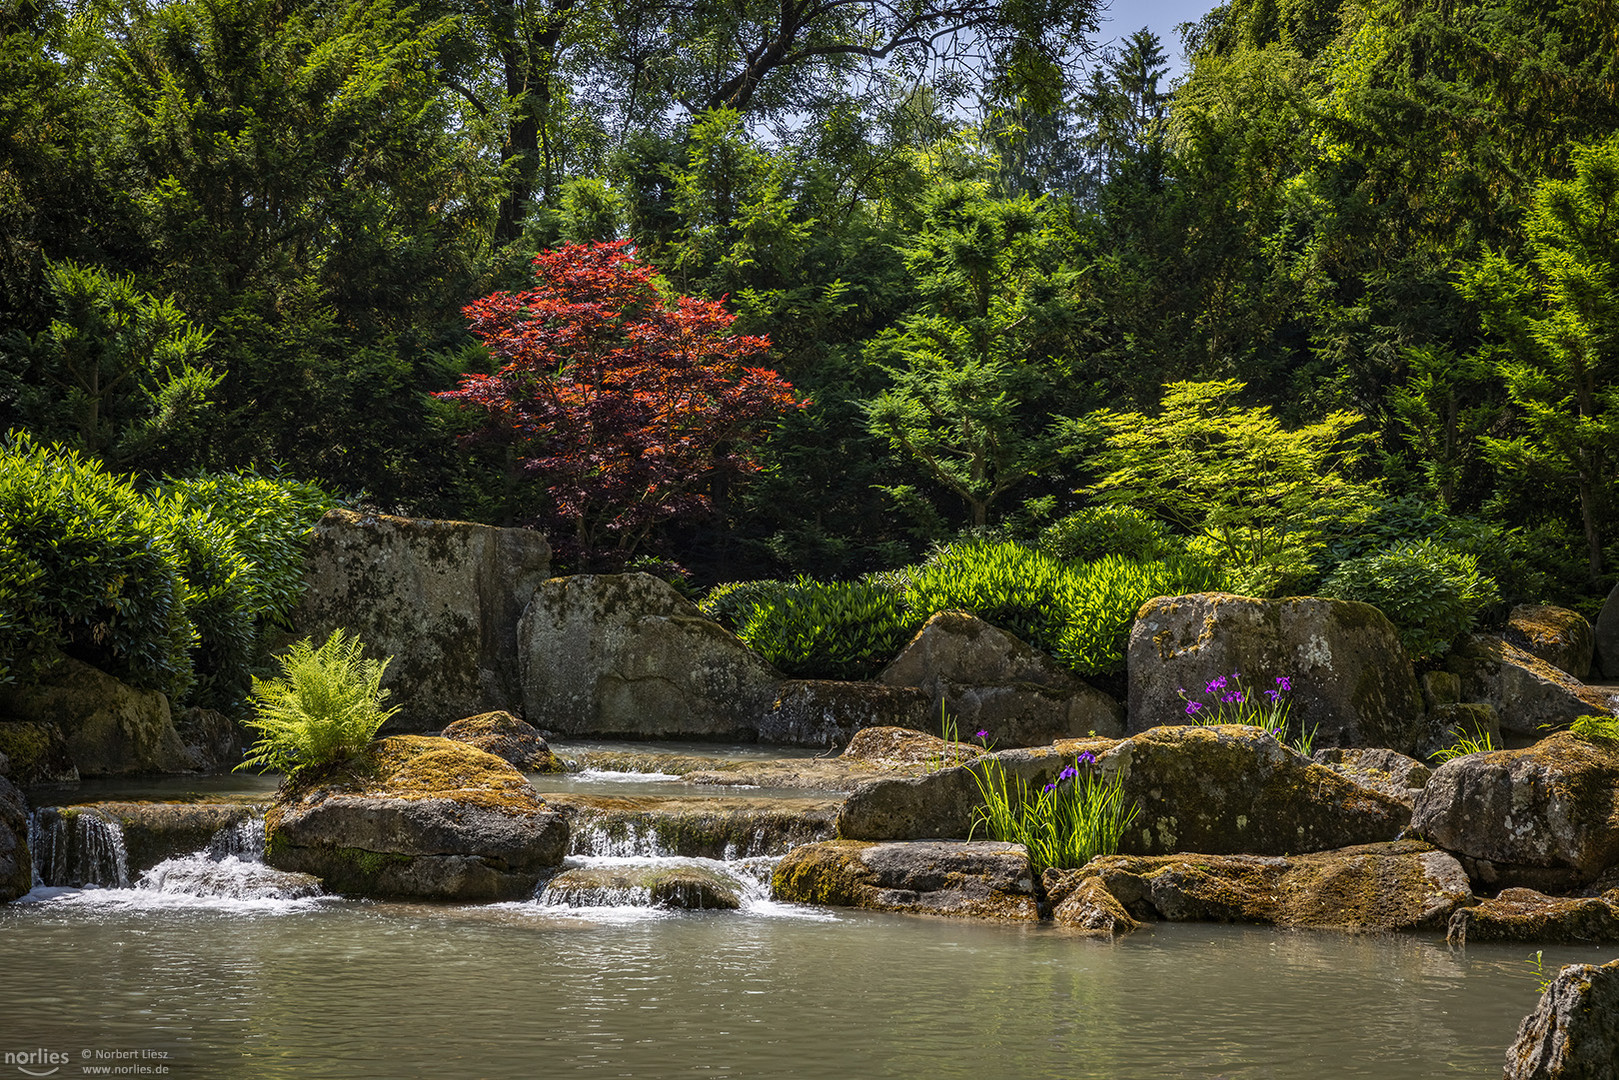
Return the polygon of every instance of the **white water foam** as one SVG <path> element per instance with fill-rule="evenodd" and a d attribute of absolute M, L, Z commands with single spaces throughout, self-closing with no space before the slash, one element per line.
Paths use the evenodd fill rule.
<path fill-rule="evenodd" d="M 575 778 L 581 780 L 620 783 L 635 783 L 659 781 L 679 781 L 683 779 L 681 775 L 658 772 L 630 772 L 587 768 L 571 775 Z"/>

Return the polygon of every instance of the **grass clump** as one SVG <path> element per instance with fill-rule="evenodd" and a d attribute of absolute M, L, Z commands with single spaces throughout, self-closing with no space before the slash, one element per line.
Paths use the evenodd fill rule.
<path fill-rule="evenodd" d="M 1139 805 L 1124 799 L 1121 776 L 1106 780 L 1097 775 L 1094 756 L 1088 751 L 1077 755 L 1073 764 L 1064 768 L 1055 780 L 1038 788 L 1020 777 L 1008 773 L 1002 763 L 992 758 L 973 771 L 983 803 L 975 810 L 969 839 L 982 827 L 993 840 L 1024 844 L 1037 878 L 1047 867 L 1078 868 L 1098 856 L 1116 854 L 1124 834 L 1139 814 Z"/>
<path fill-rule="evenodd" d="M 317 649 L 308 638 L 293 644 L 281 661 L 282 677 L 252 680 L 253 714 L 246 723 L 260 735 L 239 767 L 284 772 L 289 779 L 308 769 L 340 765 L 359 756 L 398 707 L 383 707 L 389 692 L 379 685 L 391 657 L 381 661 L 364 658 L 361 641 L 339 628 Z"/>
<path fill-rule="evenodd" d="M 1440 763 L 1471 754 L 1499 750 L 1489 732 L 1481 731 L 1470 733 L 1464 731 L 1458 733 L 1455 740 L 1448 746 L 1435 751 L 1429 755 L 1430 760 Z"/>
<path fill-rule="evenodd" d="M 1577 738 L 1590 743 L 1607 744 L 1610 748 L 1619 746 L 1619 717 L 1593 714 L 1577 718 L 1569 726 L 1568 731 Z"/>

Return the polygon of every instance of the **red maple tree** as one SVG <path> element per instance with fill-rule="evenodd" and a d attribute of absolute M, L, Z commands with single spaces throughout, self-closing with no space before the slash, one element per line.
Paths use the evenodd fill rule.
<path fill-rule="evenodd" d="M 767 338 L 732 333 L 733 317 L 717 302 L 670 294 L 661 289 L 654 269 L 636 260 L 630 241 L 562 246 L 534 257 L 535 286 L 519 293 L 496 292 L 465 307 L 472 330 L 504 365 L 495 375 L 467 374 L 458 389 L 436 395 L 486 412 L 485 433 L 514 440 L 524 466 L 547 485 L 556 517 L 571 526 L 582 564 L 610 550 L 625 559 L 659 521 L 708 511 L 713 480 L 758 470 L 754 447 L 782 414 L 808 405 L 776 371 L 747 364 L 768 350 Z"/>

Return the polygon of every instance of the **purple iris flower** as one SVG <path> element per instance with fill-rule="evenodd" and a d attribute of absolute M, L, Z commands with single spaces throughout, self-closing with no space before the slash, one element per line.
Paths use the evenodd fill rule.
<path fill-rule="evenodd" d="M 1202 709 L 1202 703 L 1194 702 L 1189 701 L 1185 710 L 1188 715 L 1194 715 Z"/>
<path fill-rule="evenodd" d="M 983 739 L 987 738 L 988 734 L 987 730 L 982 730 L 982 729 L 976 732 L 975 737 L 979 739 Z"/>
<path fill-rule="evenodd" d="M 1275 681 L 1282 691 L 1291 691 L 1290 677 L 1286 676 L 1278 676 Z"/>
<path fill-rule="evenodd" d="M 1094 755 L 1088 751 L 1080 753 L 1076 759 L 1076 763 L 1088 765 L 1094 764 L 1095 760 Z"/>

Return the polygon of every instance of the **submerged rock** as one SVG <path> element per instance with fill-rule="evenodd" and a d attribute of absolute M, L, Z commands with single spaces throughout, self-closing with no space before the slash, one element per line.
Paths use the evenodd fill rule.
<path fill-rule="evenodd" d="M 1536 1009 L 1520 1024 L 1515 1041 L 1507 1052 L 1504 1080 L 1614 1080 L 1619 1077 L 1619 960 L 1602 966 L 1583 964 L 1565 966 L 1545 990 Z"/>
<path fill-rule="evenodd" d="M 1092 753 L 1102 778 L 1120 777 L 1125 802 L 1138 806 L 1137 818 L 1122 840 L 1121 850 L 1138 855 L 1180 852 L 1281 854 L 1330 849 L 1394 839 L 1408 822 L 1410 811 L 1398 798 L 1370 789 L 1300 755 L 1254 727 L 1159 727 L 1124 740 L 1076 740 L 1042 748 L 996 752 L 971 765 L 912 778 L 878 779 L 859 786 L 846 802 L 837 824 L 840 838 L 869 840 L 967 836 L 981 796 L 977 778 L 989 760 L 1035 786 L 1048 783 L 1083 750 Z"/>
<path fill-rule="evenodd" d="M 1583 741 L 1563 731 L 1524 749 L 1474 754 L 1450 760 L 1439 767 L 1417 801 L 1410 831 L 1457 855 L 1473 879 L 1487 886 L 1517 886 L 1563 892 L 1591 883 L 1619 862 L 1619 747 Z"/>
<path fill-rule="evenodd" d="M 741 907 L 741 891 L 737 882 L 714 870 L 694 865 L 634 865 L 568 868 L 547 881 L 541 896 L 543 901 L 571 906 L 612 906 L 643 905 L 689 910 L 735 910 Z"/>
<path fill-rule="evenodd" d="M 20 791 L 7 779 L 0 777 L 0 903 L 7 903 L 27 893 L 31 889 L 32 863 L 28 843 L 28 821 L 27 806 Z"/>
<path fill-rule="evenodd" d="M 1071 871 L 1063 871 L 1054 868 L 1046 870 L 1044 886 L 1055 923 L 1093 936 L 1112 937 L 1132 932 L 1142 925 L 1107 888 L 1100 876 L 1083 876 Z"/>
<path fill-rule="evenodd" d="M 772 708 L 782 676 L 732 633 L 709 619 L 665 582 L 645 573 L 582 575 L 552 579 L 539 586 L 520 623 L 519 644 L 525 718 L 550 733 L 633 738 L 755 738 L 760 719 Z"/>
<path fill-rule="evenodd" d="M 1495 636 L 1472 635 L 1465 646 L 1455 651 L 1446 661 L 1446 667 L 1460 675 L 1465 700 L 1487 703 L 1496 710 L 1503 733 L 1537 739 L 1547 727 L 1564 727 L 1576 718 L 1594 713 L 1611 714 L 1614 710 L 1606 692 L 1583 683 L 1550 664 Z"/>
<path fill-rule="evenodd" d="M 536 728 L 504 711 L 495 711 L 461 719 L 447 726 L 441 734 L 444 738 L 467 744 L 499 757 L 524 772 L 551 773 L 566 771 L 564 767 Z"/>
<path fill-rule="evenodd" d="M 1478 906 L 1459 910 L 1452 915 L 1447 930 L 1447 940 L 1454 945 L 1464 945 L 1469 941 L 1516 941 L 1536 943 L 1619 942 L 1619 889 L 1597 897 L 1553 897 L 1530 889 L 1512 888 L 1503 890 L 1495 897 L 1482 901 Z"/>
<path fill-rule="evenodd" d="M 1244 922 L 1296 927 L 1389 931 L 1444 927 L 1454 911 L 1475 901 L 1465 874 L 1454 858 L 1417 841 L 1397 841 L 1294 856 L 1180 854 L 1146 857 L 1121 855 L 1098 857 L 1079 870 L 1047 871 L 1044 887 L 1058 911 L 1089 882 L 1099 883 L 1133 918 L 1178 921 Z M 1094 905 L 1094 888 L 1081 903 L 1081 912 Z"/>
<path fill-rule="evenodd" d="M 543 535 L 530 530 L 332 510 L 314 527 L 305 569 L 305 591 L 292 618 L 295 634 L 322 641 L 340 626 L 358 635 L 373 655 L 395 657 L 382 680 L 401 709 L 390 723 L 390 730 L 436 730 L 449 719 L 496 709 L 520 710 L 522 699 L 518 677 L 517 625 L 537 586 L 550 575 L 550 549 Z"/>
<path fill-rule="evenodd" d="M 839 803 L 832 799 L 776 799 L 717 796 L 707 797 L 617 796 L 558 792 L 547 797 L 549 806 L 565 816 L 569 823 L 573 855 L 657 855 L 716 859 L 781 855 L 795 847 L 832 837 Z"/>
<path fill-rule="evenodd" d="M 161 693 L 137 689 L 85 663 L 69 658 L 54 664 L 37 683 L 0 686 L 0 718 L 34 725 L 34 731 L 53 728 L 59 731 L 68 760 L 81 776 L 110 776 L 189 771 L 198 763 L 188 754 L 175 729 L 168 699 Z M 9 745 L 0 747 L 15 758 L 19 756 Z M 43 751 L 48 759 L 55 759 L 50 750 Z"/>
<path fill-rule="evenodd" d="M 1410 753 L 1424 740 L 1424 706 L 1410 662 L 1391 622 L 1373 606 L 1350 601 L 1309 598 L 1265 600 L 1220 593 L 1155 598 L 1142 607 L 1130 635 L 1128 658 L 1129 698 L 1128 730 L 1133 733 L 1184 719 L 1186 704 L 1180 691 L 1203 687 L 1213 680 L 1239 673 L 1252 694 L 1270 687 L 1275 677 L 1290 677 L 1291 720 L 1315 731 L 1317 746 L 1384 746 Z"/>
<path fill-rule="evenodd" d="M 772 896 L 784 901 L 896 912 L 982 918 L 1009 921 L 1034 921 L 1039 918 L 1031 866 L 1023 846 L 986 841 L 966 842 L 928 841 L 885 843 L 831 841 L 797 848 L 779 862 L 772 875 Z"/>
<path fill-rule="evenodd" d="M 1512 609 L 1503 637 L 1507 642 L 1579 680 L 1587 679 L 1591 673 L 1594 647 L 1593 627 L 1583 616 L 1571 610 L 1551 605 L 1521 605 Z"/>
<path fill-rule="evenodd" d="M 469 900 L 509 899 L 529 896 L 543 873 L 562 862 L 569 832 L 562 816 L 547 808 L 517 769 L 495 756 L 449 739 L 399 735 L 374 742 L 366 760 L 342 775 L 310 779 L 276 804 L 266 816 L 266 862 L 276 868 L 314 874 L 334 892 L 358 896 Z"/>
<path fill-rule="evenodd" d="M 217 860 L 199 856 L 169 860 L 159 864 L 141 876 L 140 887 L 161 892 L 241 900 L 291 900 L 321 895 L 321 880 L 308 874 L 277 870 L 264 864 L 231 857 Z"/>
<path fill-rule="evenodd" d="M 1046 654 L 967 612 L 948 611 L 934 614 L 877 679 L 888 686 L 918 688 L 927 696 L 926 715 L 935 721 L 943 712 L 955 718 L 961 732 L 987 730 L 995 743 L 1004 747 L 1041 745 L 1060 739 L 1098 735 L 1112 738 L 1124 734 L 1124 709 L 1115 699 L 1085 683 Z"/>

